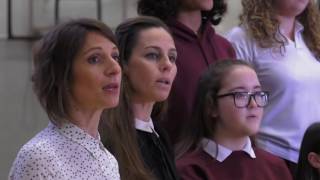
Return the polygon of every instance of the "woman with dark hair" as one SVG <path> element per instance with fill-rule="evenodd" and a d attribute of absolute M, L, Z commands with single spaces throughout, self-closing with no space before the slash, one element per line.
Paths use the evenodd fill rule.
<path fill-rule="evenodd" d="M 226 5 L 223 0 L 138 0 L 138 14 L 145 15 L 154 16 L 163 20 L 169 27 L 172 31 L 178 54 L 177 65 L 178 72 L 169 97 L 169 102 L 168 113 L 161 123 L 168 132 L 173 142 L 176 142 L 178 136 L 182 125 L 187 122 L 191 115 L 193 101 L 195 93 L 195 88 L 201 73 L 212 63 L 224 58 L 235 57 L 235 54 L 231 45 L 227 40 L 215 33 L 213 26 L 218 24 L 226 10 Z"/>
<path fill-rule="evenodd" d="M 45 110 L 50 120 L 49 125 L 21 148 L 11 169 L 9 179 L 107 179 L 120 179 L 117 160 L 104 147 L 100 140 L 98 129 L 99 121 L 103 110 L 114 107 L 118 105 L 120 91 L 121 71 L 118 61 L 119 54 L 115 38 L 111 30 L 101 22 L 89 19 L 78 19 L 57 26 L 46 34 L 34 48 L 34 72 L 32 78 L 34 90 L 42 106 Z"/>
<path fill-rule="evenodd" d="M 299 159 L 297 167 L 296 180 L 319 180 L 320 178 L 320 123 L 314 123 L 308 127 L 305 133 L 301 144 L 300 151 Z"/>
<path fill-rule="evenodd" d="M 107 120 L 100 125 L 101 132 L 105 132 L 107 135 L 103 137 L 105 146 L 113 153 L 119 163 L 120 175 L 122 180 L 149 180 L 153 179 L 164 180 L 174 180 L 178 179 L 176 173 L 173 153 L 168 142 L 166 135 L 157 124 L 152 121 L 151 114 L 160 116 L 165 109 L 165 102 L 168 96 L 177 71 L 175 63 L 176 62 L 177 54 L 173 39 L 166 25 L 160 20 L 156 18 L 142 16 L 137 18 L 130 19 L 120 24 L 116 29 L 116 36 L 118 40 L 120 52 L 120 64 L 123 70 L 123 85 L 120 97 L 120 102 L 118 107 L 114 109 L 106 111 L 103 117 Z"/>
<path fill-rule="evenodd" d="M 320 96 L 319 92 L 320 84 L 320 15 L 314 0 L 270 0 L 266 1 L 258 0 L 242 0 L 243 11 L 240 17 L 241 25 L 232 29 L 228 36 L 236 51 L 238 57 L 247 61 L 252 64 L 256 71 L 263 87 L 270 92 L 270 105 L 266 107 L 260 130 L 257 136 L 257 146 L 285 160 L 293 175 L 295 170 L 298 159 L 300 146 L 304 132 L 309 125 L 320 120 Z"/>
<path fill-rule="evenodd" d="M 231 60 L 226 60 L 210 65 L 208 70 L 200 78 L 196 95 L 192 120 L 185 127 L 182 134 L 183 140 L 177 146 L 177 167 L 182 180 L 235 180 L 292 180 L 291 175 L 283 160 L 258 148 L 253 147 L 250 137 L 258 131 L 263 112 L 263 108 L 268 104 L 268 93 L 262 90 L 256 74 L 253 68 L 244 61 Z"/>

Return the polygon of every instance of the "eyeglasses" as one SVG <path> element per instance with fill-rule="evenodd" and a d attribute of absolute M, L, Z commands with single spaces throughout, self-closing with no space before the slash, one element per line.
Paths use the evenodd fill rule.
<path fill-rule="evenodd" d="M 263 91 L 259 91 L 257 92 L 233 92 L 220 95 L 217 96 L 217 98 L 221 98 L 229 96 L 233 96 L 234 101 L 234 105 L 239 108 L 241 108 L 248 107 L 250 103 L 252 98 L 254 99 L 258 107 L 265 107 L 268 103 L 268 92 Z"/>

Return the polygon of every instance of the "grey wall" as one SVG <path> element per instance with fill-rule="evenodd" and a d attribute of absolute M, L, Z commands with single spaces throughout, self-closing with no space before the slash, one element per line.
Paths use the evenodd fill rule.
<path fill-rule="evenodd" d="M 7 36 L 7 0 L 0 0 L 0 39 L 8 37 Z"/>

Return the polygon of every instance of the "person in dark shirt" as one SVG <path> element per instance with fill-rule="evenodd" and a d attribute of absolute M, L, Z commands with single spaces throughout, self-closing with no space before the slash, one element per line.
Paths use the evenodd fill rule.
<path fill-rule="evenodd" d="M 300 150 L 299 159 L 297 166 L 296 176 L 296 180 L 319 180 L 320 178 L 320 123 L 318 122 L 319 123 L 314 123 L 308 127 L 304 135 L 301 146 Z"/>
<path fill-rule="evenodd" d="M 183 140 L 177 145 L 177 168 L 183 180 L 215 180 L 219 179 L 224 180 L 288 180 L 292 179 L 290 172 L 283 160 L 261 149 L 253 147 L 250 137 L 258 131 L 263 112 L 263 107 L 267 105 L 268 101 L 268 93 L 263 91 L 256 73 L 250 65 L 245 62 L 231 59 L 218 62 L 209 66 L 209 68 L 201 77 L 198 86 L 192 119 L 185 127 L 181 136 Z"/>
<path fill-rule="evenodd" d="M 174 180 L 178 179 L 176 173 L 173 152 L 169 145 L 167 136 L 151 118 L 152 112 L 156 116 L 160 116 L 165 107 L 165 101 L 168 96 L 177 71 L 176 64 L 177 53 L 173 39 L 167 26 L 161 20 L 151 17 L 137 17 L 126 21 L 120 24 L 116 29 L 116 36 L 118 40 L 120 52 L 120 64 L 123 70 L 123 85 L 120 97 L 120 105 L 112 111 L 106 111 L 104 115 L 104 123 L 101 124 L 100 129 L 108 135 L 103 137 L 105 146 L 112 152 L 117 159 L 119 164 L 120 174 L 122 180 L 148 180 L 152 179 L 163 180 Z"/>
<path fill-rule="evenodd" d="M 183 124 L 187 123 L 191 115 L 192 108 L 197 82 L 202 72 L 212 63 L 225 58 L 235 58 L 235 53 L 229 42 L 224 38 L 216 33 L 213 26 L 219 24 L 223 15 L 226 10 L 226 5 L 223 0 L 138 0 L 138 14 L 143 15 L 155 16 L 166 22 L 172 32 L 178 54 L 178 58 L 176 63 L 178 72 L 171 91 L 168 102 L 168 113 L 160 123 L 168 133 L 173 143 L 177 142 L 177 137 Z"/>

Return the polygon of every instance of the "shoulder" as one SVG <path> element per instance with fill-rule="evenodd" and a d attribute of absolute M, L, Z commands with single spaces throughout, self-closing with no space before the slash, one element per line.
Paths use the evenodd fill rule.
<path fill-rule="evenodd" d="M 201 166 L 205 167 L 209 161 L 207 160 L 212 159 L 202 150 L 194 150 L 196 151 L 189 152 L 185 154 L 180 158 L 176 161 L 176 162 L 178 169 L 182 170 L 186 168 L 203 167 Z"/>
<path fill-rule="evenodd" d="M 289 170 L 284 160 L 270 153 L 259 148 L 255 148 L 254 150 L 256 154 L 257 159 L 267 167 L 277 174 L 282 175 L 282 177 L 288 177 L 284 179 L 291 179 L 291 175 Z"/>
<path fill-rule="evenodd" d="M 181 179 L 186 180 L 208 179 L 211 173 L 210 173 L 212 169 L 212 160 L 204 151 L 200 150 L 198 150 L 191 152 L 187 153 L 179 159 L 176 161 L 177 169 L 181 177 Z"/>
<path fill-rule="evenodd" d="M 45 177 L 49 176 L 49 164 L 52 164 L 51 160 L 54 159 L 54 146 L 51 146 L 50 139 L 45 129 L 39 133 L 27 143 L 22 147 L 18 153 L 16 158 L 11 169 L 10 176 L 11 179 L 33 177 Z"/>
<path fill-rule="evenodd" d="M 284 163 L 283 159 L 280 158 L 262 149 L 258 148 L 254 148 L 254 150 L 256 154 L 257 158 L 261 159 L 262 160 L 268 160 L 266 161 L 274 164 L 282 164 Z"/>

